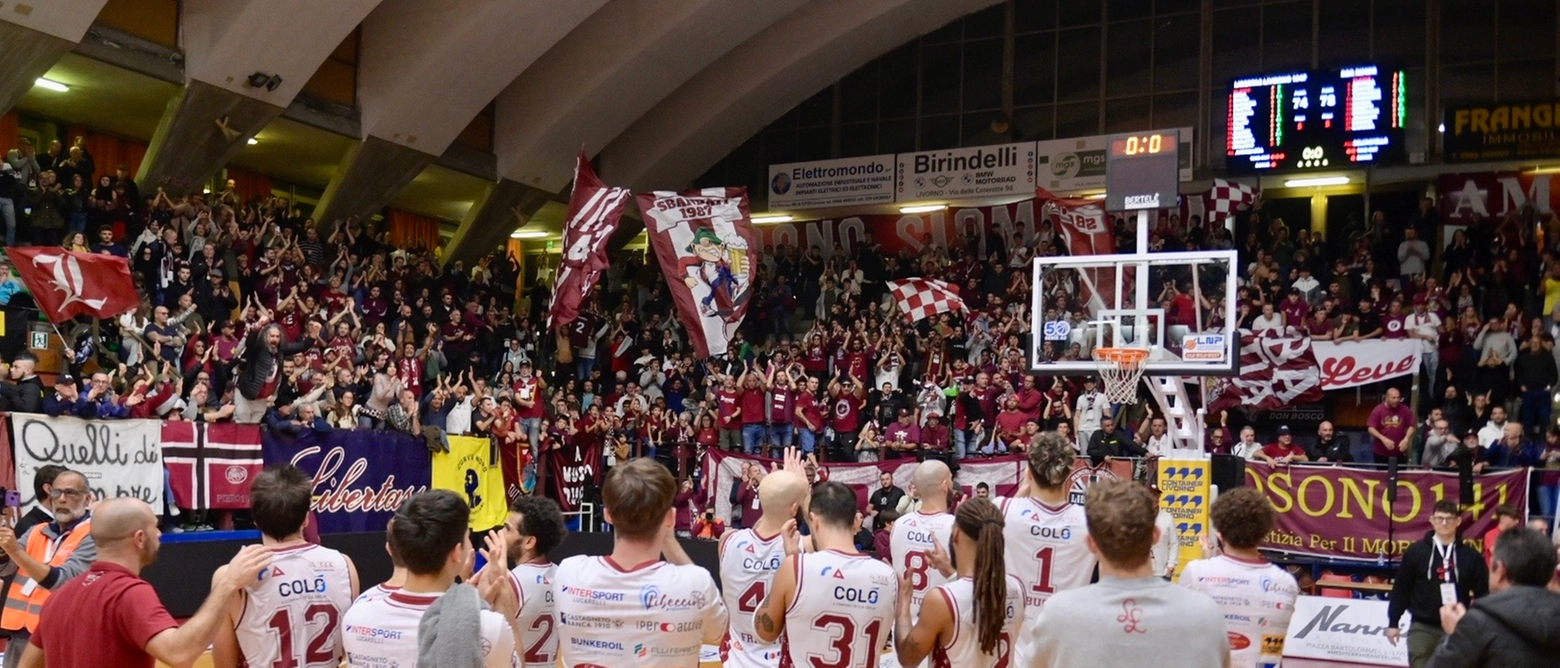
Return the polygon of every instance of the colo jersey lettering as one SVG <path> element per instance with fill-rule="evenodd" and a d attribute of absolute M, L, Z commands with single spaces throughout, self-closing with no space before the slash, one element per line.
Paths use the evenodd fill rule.
<path fill-rule="evenodd" d="M 335 550 L 305 543 L 299 545 L 271 548 L 274 562 L 260 577 L 260 582 L 248 588 L 242 611 L 235 625 L 236 637 L 247 666 L 289 665 L 299 668 L 334 668 L 339 665 L 342 637 L 339 622 L 351 603 L 352 589 L 349 563 L 346 557 Z"/>
<path fill-rule="evenodd" d="M 383 599 L 366 601 L 353 606 L 344 617 L 344 642 L 348 667 L 353 668 L 417 668 L 419 624 L 425 612 L 442 594 L 413 593 L 400 590 L 391 593 Z M 480 610 L 481 644 L 484 668 L 516 668 L 520 666 L 510 625 L 501 613 L 489 610 Z M 457 589 L 474 596 L 473 589 Z"/>
<path fill-rule="evenodd" d="M 950 580 L 932 566 L 926 555 L 934 550 L 933 536 L 945 551 L 950 550 L 952 533 L 955 517 L 948 513 L 927 514 L 918 511 L 907 515 L 896 521 L 890 539 L 891 563 L 897 578 L 909 573 L 913 593 L 911 608 L 912 620 L 918 619 L 920 607 L 927 591 Z"/>
<path fill-rule="evenodd" d="M 701 643 L 717 641 L 724 633 L 728 622 L 727 610 L 708 570 L 695 565 L 677 565 L 656 561 L 625 570 L 606 557 L 575 556 L 560 562 L 552 580 L 559 625 L 559 649 L 564 665 L 572 668 L 580 666 L 695 667 L 699 663 Z"/>
<path fill-rule="evenodd" d="M 527 563 L 518 565 L 511 570 L 511 580 L 516 589 L 519 610 L 517 620 L 520 635 L 518 651 L 524 668 L 555 668 L 557 661 L 558 638 L 556 626 L 556 608 L 552 584 L 556 566 L 550 563 Z"/>
<path fill-rule="evenodd" d="M 1296 581 L 1289 573 L 1265 560 L 1247 560 L 1225 554 L 1211 559 L 1196 560 L 1186 565 L 1180 576 L 1179 585 L 1206 594 L 1213 599 L 1224 616 L 1231 655 L 1231 666 L 1235 668 L 1251 668 L 1258 665 L 1279 663 L 1287 631 L 1299 592 Z"/>
<path fill-rule="evenodd" d="M 764 643 L 754 631 L 754 615 L 767 596 L 774 576 L 785 556 L 784 544 L 779 535 L 763 538 L 754 529 L 740 529 L 727 534 L 722 540 L 720 567 L 724 603 L 730 614 L 728 632 L 722 644 L 722 661 L 724 665 L 739 668 L 773 668 L 780 663 L 780 644 Z"/>
<path fill-rule="evenodd" d="M 932 668 L 989 668 L 1012 665 L 1011 655 L 1024 613 L 1023 582 L 1014 576 L 1009 574 L 1006 578 L 1007 599 L 1004 607 L 1005 617 L 995 654 L 981 653 L 978 631 L 975 625 L 975 598 L 973 578 L 964 577 L 937 587 L 932 595 L 942 595 L 953 615 L 955 634 L 949 645 L 934 647 L 932 654 Z"/>
<path fill-rule="evenodd" d="M 878 666 L 880 652 L 892 628 L 896 599 L 897 577 L 888 565 L 867 556 L 831 550 L 798 555 L 795 560 L 796 591 L 785 615 L 781 668 L 824 666 L 840 668 L 865 668 Z"/>

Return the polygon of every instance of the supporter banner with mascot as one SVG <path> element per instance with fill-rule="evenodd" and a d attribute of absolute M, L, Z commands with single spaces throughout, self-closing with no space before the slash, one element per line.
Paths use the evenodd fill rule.
<path fill-rule="evenodd" d="M 596 284 L 602 272 L 608 267 L 607 246 L 610 238 L 616 230 L 629 196 L 628 189 L 607 187 L 595 174 L 583 149 L 578 157 L 573 189 L 563 231 L 563 247 L 553 287 L 552 301 L 548 314 L 547 330 L 562 328 L 578 316 L 581 304 Z"/>
<path fill-rule="evenodd" d="M 162 423 L 161 446 L 170 484 L 178 507 L 197 510 L 221 510 L 250 508 L 249 490 L 251 482 L 264 466 L 260 425 L 227 423 L 199 423 L 181 421 Z"/>
<path fill-rule="evenodd" d="M 1257 410 L 1277 410 L 1292 406 L 1320 401 L 1322 392 L 1368 384 L 1417 373 L 1422 362 L 1422 343 L 1416 339 L 1383 339 L 1345 342 L 1315 341 L 1303 336 L 1277 336 L 1242 330 L 1241 335 L 1240 376 L 1214 381 L 1213 399 L 1208 411 L 1215 412 L 1240 406 Z"/>
<path fill-rule="evenodd" d="M 11 432 L 14 438 L 16 477 L 24 508 L 34 503 L 32 481 L 41 466 L 55 464 L 83 473 L 95 498 L 99 500 L 120 497 L 138 498 L 155 508 L 163 508 L 164 472 L 161 449 L 162 420 L 134 419 L 103 421 L 35 414 L 11 414 Z"/>
<path fill-rule="evenodd" d="M 1416 469 L 1399 471 L 1395 503 L 1387 501 L 1388 475 L 1387 470 L 1322 466 L 1276 466 L 1247 462 L 1246 481 L 1268 496 L 1278 514 L 1276 524 L 1261 547 L 1289 553 L 1342 559 L 1373 560 L 1383 553 L 1389 558 L 1400 558 L 1404 549 L 1430 531 L 1433 506 L 1439 500 L 1459 501 L 1462 488 L 1454 471 Z M 1525 512 L 1527 506 L 1529 469 L 1513 469 L 1474 476 L 1473 503 L 1465 513 L 1462 534 L 1482 549 L 1483 534 L 1496 526 L 1495 507 L 1508 503 Z"/>
<path fill-rule="evenodd" d="M 432 457 L 432 488 L 452 491 L 461 496 L 470 508 L 469 526 L 472 531 L 481 532 L 503 524 L 507 516 L 508 503 L 504 489 L 504 483 L 499 455 L 488 438 L 447 435 L 449 451 L 435 453 Z"/>
<path fill-rule="evenodd" d="M 313 506 L 320 533 L 383 531 L 396 510 L 405 499 L 430 488 L 432 473 L 431 456 L 422 437 L 384 430 L 337 430 L 325 433 L 308 430 L 296 435 L 282 435 L 269 431 L 262 435 L 265 464 L 293 464 L 313 479 Z"/>
<path fill-rule="evenodd" d="M 746 188 L 709 188 L 680 192 L 655 191 L 636 195 L 645 226 L 678 312 L 699 359 L 726 353 L 727 345 L 746 314 L 752 295 L 759 239 L 750 220 Z"/>
<path fill-rule="evenodd" d="M 714 508 L 716 518 L 729 518 L 732 513 L 730 494 L 734 482 L 741 478 L 744 464 L 759 465 L 766 472 L 783 464 L 778 460 L 713 449 L 707 451 L 703 463 L 705 508 Z M 1021 455 L 960 461 L 955 480 L 960 495 L 974 497 L 978 483 L 987 483 L 992 497 L 1013 496 L 1027 471 L 1027 459 Z M 885 472 L 892 474 L 896 485 L 908 492 L 917 460 L 904 459 L 867 463 L 820 463 L 818 479 L 844 483 L 855 491 L 860 505 L 864 507 L 872 491 L 880 485 L 879 474 Z M 1092 466 L 1088 458 L 1078 457 L 1068 483 L 1070 501 L 1082 505 L 1084 491 L 1097 480 L 1110 478 L 1139 479 L 1146 474 L 1136 460 L 1112 459 L 1097 467 Z"/>

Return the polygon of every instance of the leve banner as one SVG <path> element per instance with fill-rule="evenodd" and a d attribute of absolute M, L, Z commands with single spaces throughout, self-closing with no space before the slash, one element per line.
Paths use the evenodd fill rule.
<path fill-rule="evenodd" d="M 1400 470 L 1395 503 L 1388 500 L 1388 472 L 1382 469 L 1298 465 L 1283 467 L 1247 462 L 1247 482 L 1266 494 L 1277 512 L 1276 525 L 1261 547 L 1288 553 L 1345 559 L 1376 560 L 1380 555 L 1398 559 L 1405 548 L 1431 530 L 1430 519 L 1435 502 L 1445 499 L 1459 501 L 1461 488 L 1456 472 L 1437 470 Z M 1493 509 L 1502 504 L 1512 504 L 1525 514 L 1528 497 L 1528 469 L 1511 469 L 1474 476 L 1473 504 L 1465 509 L 1462 533 L 1466 540 L 1480 549 L 1483 535 L 1497 524 Z"/>
<path fill-rule="evenodd" d="M 432 488 L 453 491 L 466 500 L 471 509 L 469 523 L 472 531 L 484 531 L 503 524 L 506 518 L 508 503 L 505 495 L 501 465 L 496 450 L 488 439 L 468 436 L 447 436 L 450 451 L 435 453 L 432 458 Z"/>
<path fill-rule="evenodd" d="M 726 353 L 727 345 L 746 314 L 752 295 L 758 237 L 750 220 L 746 188 L 709 188 L 682 192 L 655 191 L 636 195 L 648 234 L 682 322 L 700 359 Z"/>
<path fill-rule="evenodd" d="M 313 508 L 320 533 L 383 531 L 396 510 L 404 500 L 429 488 L 431 481 L 431 457 L 421 437 L 392 431 L 337 430 L 324 434 L 310 431 L 298 436 L 282 436 L 267 431 L 261 436 L 266 465 L 290 462 L 312 478 L 314 491 Z"/>
<path fill-rule="evenodd" d="M 1178 578 L 1183 567 L 1191 561 L 1202 558 L 1200 535 L 1210 531 L 1209 508 L 1211 504 L 1211 472 L 1209 459 L 1182 459 L 1160 458 L 1157 462 L 1158 470 L 1157 483 L 1160 490 L 1160 507 L 1171 515 L 1177 539 L 1178 565 L 1173 577 Z"/>
<path fill-rule="evenodd" d="M 988 485 L 992 497 L 1013 496 L 1027 470 L 1027 460 L 1021 456 L 1008 456 L 962 462 L 954 481 L 963 496 L 974 496 L 978 484 L 983 482 Z M 852 488 L 858 498 L 858 504 L 865 505 L 873 489 L 880 485 L 879 474 L 885 472 L 892 474 L 897 487 L 907 490 L 917 464 L 913 458 L 871 463 L 821 463 L 819 479 L 840 482 Z M 706 506 L 712 502 L 716 517 L 730 518 L 732 510 L 729 493 L 734 482 L 740 477 L 744 462 L 760 465 L 767 471 L 781 463 L 777 460 L 718 450 L 708 450 L 704 460 L 705 484 Z M 1088 458 L 1078 457 L 1068 483 L 1070 501 L 1082 505 L 1084 494 L 1089 486 L 1102 479 L 1134 479 L 1140 474 L 1132 460 L 1112 460 L 1097 467 L 1091 466 Z"/>
<path fill-rule="evenodd" d="M 55 464 L 83 473 L 95 498 L 99 500 L 120 497 L 135 497 L 158 509 L 163 506 L 164 474 L 160 444 L 162 421 L 156 420 L 90 421 L 72 417 L 53 417 L 36 414 L 11 414 L 11 427 L 14 438 L 17 488 L 22 494 L 22 507 L 27 507 L 36 501 L 32 496 L 32 481 L 41 466 Z"/>

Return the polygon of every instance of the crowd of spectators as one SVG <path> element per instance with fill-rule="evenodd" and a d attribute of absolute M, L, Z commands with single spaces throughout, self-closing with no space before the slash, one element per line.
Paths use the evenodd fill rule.
<path fill-rule="evenodd" d="M 517 294 L 522 260 L 497 250 L 473 262 L 441 262 L 436 249 L 394 247 L 376 225 L 357 220 L 315 222 L 285 198 L 240 196 L 233 181 L 212 194 L 143 193 L 122 167 L 99 179 L 83 146 L 37 155 L 25 144 L 8 153 L 0 180 L 0 202 L 18 202 L 7 236 L 128 258 L 142 305 L 117 319 L 64 324 L 66 370 L 45 387 L 27 353 L 8 361 L 0 408 L 104 419 L 137 417 L 258 423 L 283 434 L 350 428 L 396 429 L 423 436 L 433 449 L 447 433 L 490 436 L 506 454 L 511 486 L 536 485 L 537 459 L 561 448 L 600 448 L 608 464 L 644 454 L 663 460 L 681 479 L 697 479 L 705 448 L 772 454 L 792 444 L 823 462 L 936 457 L 951 461 L 1023 451 L 1040 431 L 1060 430 L 1084 453 L 1098 457 L 1158 455 L 1176 447 L 1149 401 L 1115 406 L 1092 378 L 1030 373 L 1030 259 L 1069 250 L 1050 220 L 1026 244 L 987 230 L 960 230 L 945 247 L 927 239 L 915 253 L 888 253 L 875 241 L 834 248 L 765 247 L 757 257 L 754 300 L 732 345 L 706 361 L 695 358 L 658 266 L 642 252 L 621 251 L 574 321 L 556 336 L 540 330 L 550 299 L 544 275 Z M 1550 427 L 1560 283 L 1556 225 L 1529 212 L 1452 231 L 1443 251 L 1427 243 L 1446 234 L 1429 199 L 1405 216 L 1381 212 L 1326 236 L 1292 228 L 1261 206 L 1222 225 L 1165 214 L 1148 237 L 1152 250 L 1236 249 L 1240 327 L 1321 339 L 1418 338 L 1424 344 L 1425 374 L 1410 437 L 1365 439 L 1410 443 L 1394 454 L 1431 466 L 1462 455 L 1484 466 L 1560 467 L 1560 444 Z M 888 279 L 933 275 L 960 284 L 969 310 L 908 323 L 886 292 Z M 1287 463 L 1324 457 L 1325 438 L 1258 448 L 1243 415 L 1212 415 L 1206 449 Z M 1169 314 L 1219 327 L 1220 297 L 1188 294 L 1187 276 L 1156 272 L 1150 288 Z M 1083 302 L 1046 296 L 1056 318 L 1089 319 Z M 1135 241 L 1124 220 L 1115 220 L 1117 251 L 1130 252 Z M 16 278 L 0 289 L 12 308 L 26 307 Z M 1544 502 L 1552 504 L 1560 470 L 1543 473 Z"/>

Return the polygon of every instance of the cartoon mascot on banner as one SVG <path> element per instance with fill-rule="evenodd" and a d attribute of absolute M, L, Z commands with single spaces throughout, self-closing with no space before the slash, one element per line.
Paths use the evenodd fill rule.
<path fill-rule="evenodd" d="M 684 282 L 692 290 L 702 283 L 709 291 L 700 301 L 700 315 L 706 318 L 718 317 L 729 324 L 737 308 L 749 298 L 750 290 L 744 288 L 737 275 L 746 273 L 746 249 L 734 249 L 711 228 L 701 227 L 695 231 L 693 241 L 684 249 L 689 255 L 680 258 L 680 266 L 685 274 Z"/>

